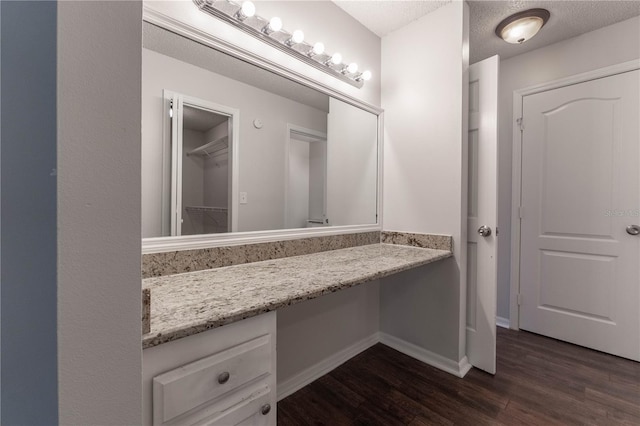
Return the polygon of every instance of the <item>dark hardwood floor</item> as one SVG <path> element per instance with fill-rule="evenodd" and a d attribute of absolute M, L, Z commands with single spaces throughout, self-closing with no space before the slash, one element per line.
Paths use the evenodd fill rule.
<path fill-rule="evenodd" d="M 463 380 L 429 366 L 381 344 L 377 344 L 316 381 L 278 403 L 278 425 L 475 425 L 492 424 L 515 425 L 640 425 L 640 363 L 627 360 L 530 333 L 499 329 L 497 343 L 497 373 L 495 377 L 473 368 Z"/>

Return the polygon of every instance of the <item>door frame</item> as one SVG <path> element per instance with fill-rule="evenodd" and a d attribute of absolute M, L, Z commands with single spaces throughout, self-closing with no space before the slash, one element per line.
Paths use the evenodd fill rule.
<path fill-rule="evenodd" d="M 240 113 L 239 109 L 165 89 L 163 93 L 164 104 L 173 110 L 171 116 L 163 110 L 163 190 L 161 204 L 163 231 L 167 219 L 170 224 L 171 236 L 181 236 L 181 216 L 174 209 L 176 205 L 181 205 L 182 160 L 183 108 L 185 104 L 226 116 L 230 119 L 228 132 L 229 148 L 229 166 L 231 171 L 228 186 L 228 207 L 231 211 L 228 220 L 228 232 L 237 232 L 238 225 L 239 189 L 239 145 Z M 165 211 L 164 206 L 168 203 L 170 207 L 168 219 L 164 217 Z M 169 132 L 169 122 L 172 124 Z"/>
<path fill-rule="evenodd" d="M 284 169 L 285 173 L 284 180 L 284 229 L 290 229 L 287 225 L 289 218 L 288 210 L 289 208 L 289 160 L 291 140 L 292 133 L 297 133 L 321 141 L 325 141 L 325 154 L 324 175 L 325 179 L 324 192 L 324 215 L 326 218 L 327 188 L 326 182 L 327 180 L 327 148 L 327 133 L 308 128 L 287 122 L 286 128 L 286 132 L 284 156 L 285 160 Z"/>
<path fill-rule="evenodd" d="M 520 265 L 521 237 L 520 214 L 522 179 L 522 133 L 520 121 L 522 115 L 523 101 L 525 96 L 586 82 L 640 69 L 640 59 L 630 61 L 563 78 L 513 91 L 513 120 L 512 139 L 513 143 L 512 162 L 512 201 L 511 224 L 511 260 L 509 325 L 511 329 L 519 330 L 519 310 L 518 296 L 520 292 Z M 526 121 L 522 127 L 526 128 Z"/>

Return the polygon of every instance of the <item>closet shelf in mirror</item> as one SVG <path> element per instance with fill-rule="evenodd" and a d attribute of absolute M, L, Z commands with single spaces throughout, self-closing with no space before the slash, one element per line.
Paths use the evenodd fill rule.
<path fill-rule="evenodd" d="M 197 155 L 200 156 L 209 156 L 215 153 L 219 152 L 228 148 L 228 136 L 224 136 L 194 149 L 188 152 L 187 156 Z"/>
<path fill-rule="evenodd" d="M 219 207 L 197 206 L 186 206 L 185 208 L 187 212 L 217 212 L 224 213 L 228 212 L 228 208 L 223 207 Z"/>

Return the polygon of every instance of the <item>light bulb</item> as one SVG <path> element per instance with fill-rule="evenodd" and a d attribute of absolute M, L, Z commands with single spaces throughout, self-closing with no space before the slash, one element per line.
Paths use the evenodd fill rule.
<path fill-rule="evenodd" d="M 321 42 L 316 42 L 314 45 L 312 50 L 313 54 L 318 55 L 320 55 L 324 53 L 325 47 L 323 43 Z"/>
<path fill-rule="evenodd" d="M 256 11 L 256 8 L 253 2 L 249 1 L 246 1 L 242 3 L 242 5 L 240 11 L 241 16 L 246 19 L 254 16 Z"/>
<path fill-rule="evenodd" d="M 280 31 L 282 28 L 282 22 L 280 18 L 278 17 L 273 17 L 269 22 L 268 26 L 269 26 L 270 31 L 275 32 Z"/>
<path fill-rule="evenodd" d="M 292 43 L 298 44 L 303 42 L 304 40 L 304 35 L 303 31 L 299 30 L 295 30 L 292 35 L 291 39 Z"/>
<path fill-rule="evenodd" d="M 534 17 L 530 18 L 523 18 L 507 25 L 501 32 L 501 37 L 510 44 L 520 44 L 534 36 L 542 27 L 544 24 L 543 18 Z"/>
<path fill-rule="evenodd" d="M 335 65 L 339 65 L 342 61 L 342 55 L 339 53 L 334 53 L 331 57 L 330 62 Z"/>
<path fill-rule="evenodd" d="M 521 38 L 524 34 L 524 28 L 520 26 L 516 26 L 507 31 L 507 38 L 517 39 Z"/>
<path fill-rule="evenodd" d="M 346 68 L 347 72 L 352 74 L 357 72 L 358 68 L 358 67 L 357 63 L 350 63 Z"/>
<path fill-rule="evenodd" d="M 371 71 L 367 70 L 363 72 L 361 76 L 362 80 L 367 81 L 369 81 L 371 79 L 372 75 Z"/>

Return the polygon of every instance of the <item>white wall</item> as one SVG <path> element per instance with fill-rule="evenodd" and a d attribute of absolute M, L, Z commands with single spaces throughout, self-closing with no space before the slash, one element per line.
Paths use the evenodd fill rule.
<path fill-rule="evenodd" d="M 330 97 L 327 134 L 327 215 L 330 225 L 375 224 L 377 220 L 377 190 L 378 148 L 377 141 L 378 135 L 377 116 L 373 114 L 351 106 L 334 98 Z"/>
<path fill-rule="evenodd" d="M 57 3 L 58 23 L 57 66 L 58 246 L 58 293 L 57 304 L 59 423 L 65 425 L 132 425 L 141 423 L 141 270 L 140 199 L 141 65 L 142 3 L 138 1 L 114 2 L 76 2 L 62 1 Z M 39 401 L 31 400 L 33 409 L 37 411 Z"/>
<path fill-rule="evenodd" d="M 409 232 L 448 234 L 453 236 L 455 258 L 408 273 L 385 279 L 381 287 L 381 330 L 458 362 L 464 355 L 464 321 L 466 297 L 466 252 L 465 215 L 466 210 L 465 187 L 466 181 L 463 144 L 466 136 L 465 98 L 467 91 L 467 57 L 463 51 L 466 41 L 465 27 L 466 3 L 453 2 L 382 38 L 382 105 L 385 111 L 384 188 L 384 229 Z"/>
<path fill-rule="evenodd" d="M 143 53 L 143 124 L 142 155 L 145 160 L 142 166 L 142 189 L 143 195 L 142 212 L 144 219 L 143 237 L 161 236 L 162 157 L 152 154 L 162 151 L 163 89 L 194 97 L 240 110 L 239 153 L 239 191 L 248 193 L 248 203 L 240 205 L 238 211 L 238 231 L 248 231 L 284 228 L 284 181 L 285 142 L 287 135 L 287 122 L 325 133 L 328 119 L 326 112 L 316 109 L 177 60 L 144 48 Z M 260 118 L 264 123 L 263 128 L 257 129 L 252 125 L 255 118 Z"/>
<path fill-rule="evenodd" d="M 509 318 L 510 280 L 510 255 L 514 249 L 510 246 L 511 238 L 511 194 L 513 111 L 513 91 L 569 76 L 640 58 L 640 16 L 609 26 L 545 47 L 501 61 L 500 65 L 499 122 L 499 218 L 500 239 L 498 261 L 498 317 Z"/>

